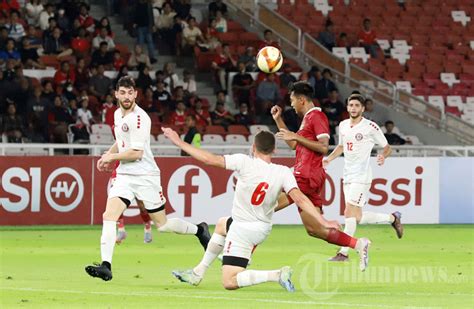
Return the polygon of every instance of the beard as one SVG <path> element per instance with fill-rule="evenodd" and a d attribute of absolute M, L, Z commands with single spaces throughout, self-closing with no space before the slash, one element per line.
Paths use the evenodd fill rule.
<path fill-rule="evenodd" d="M 131 109 L 132 105 L 133 107 L 133 102 L 129 100 L 125 100 L 123 101 L 119 101 L 119 104 L 122 109 L 127 110 Z M 127 106 L 123 103 L 128 103 L 129 105 Z"/>
<path fill-rule="evenodd" d="M 356 119 L 362 116 L 362 113 L 358 113 L 354 115 L 353 114 L 349 114 L 351 119 Z"/>

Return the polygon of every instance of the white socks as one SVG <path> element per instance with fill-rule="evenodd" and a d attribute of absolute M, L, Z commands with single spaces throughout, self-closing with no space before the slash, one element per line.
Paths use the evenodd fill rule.
<path fill-rule="evenodd" d="M 216 233 L 214 233 L 211 238 L 208 244 L 207 248 L 201 261 L 193 270 L 195 274 L 202 278 L 209 267 L 219 254 L 221 253 L 225 243 L 225 236 L 220 235 Z"/>
<path fill-rule="evenodd" d="M 388 224 L 393 223 L 392 215 L 390 214 L 386 214 L 371 212 L 363 212 L 361 219 L 359 223 L 360 224 L 380 224 L 378 223 Z"/>
<path fill-rule="evenodd" d="M 280 270 L 265 271 L 249 270 L 245 270 L 245 271 L 238 273 L 236 278 L 239 287 L 243 287 L 255 285 L 266 282 L 278 282 L 280 275 Z"/>
<path fill-rule="evenodd" d="M 101 238 L 101 255 L 102 261 L 105 261 L 111 263 L 112 261 L 113 252 L 116 239 L 116 221 L 105 221 L 104 219 L 103 224 L 103 228 Z"/>
<path fill-rule="evenodd" d="M 173 232 L 179 234 L 191 234 L 195 235 L 198 231 L 198 227 L 194 224 L 190 223 L 179 218 L 170 218 L 172 219 L 167 219 L 167 220 L 166 224 L 157 229 L 161 232 Z"/>
<path fill-rule="evenodd" d="M 357 225 L 356 218 L 354 217 L 350 217 L 352 218 L 345 218 L 345 222 L 344 233 L 352 237 L 355 233 Z M 341 253 L 347 256 L 348 255 L 349 247 L 341 247 L 341 250 L 340 248 L 339 253 Z"/>

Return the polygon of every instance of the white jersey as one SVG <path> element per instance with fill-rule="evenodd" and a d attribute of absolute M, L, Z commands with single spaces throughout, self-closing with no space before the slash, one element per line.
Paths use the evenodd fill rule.
<path fill-rule="evenodd" d="M 242 154 L 224 155 L 225 161 L 226 169 L 233 170 L 238 172 L 238 180 L 236 185 L 232 211 L 232 218 L 237 221 L 242 222 L 262 222 L 271 224 L 272 217 L 280 194 L 283 190 L 288 194 L 293 188 L 298 188 L 295 177 L 289 168 L 285 166 L 266 162 L 258 158 L 253 158 L 247 155 Z"/>
<path fill-rule="evenodd" d="M 339 125 L 339 145 L 342 145 L 344 150 L 344 183 L 358 183 L 369 184 L 372 180 L 372 173 L 369 161 L 372 150 L 375 144 L 384 147 L 388 144 L 386 139 L 382 131 L 377 124 L 372 121 L 363 118 L 360 122 L 354 126 L 351 126 L 349 119 L 342 121 Z"/>
<path fill-rule="evenodd" d="M 143 150 L 143 155 L 142 159 L 136 161 L 130 162 L 121 161 L 117 169 L 117 174 L 140 175 L 160 175 L 160 171 L 154 159 L 150 146 L 151 120 L 145 111 L 137 105 L 135 105 L 134 109 L 124 117 L 120 108 L 115 111 L 114 116 L 114 130 L 119 154 L 130 149 L 139 150 Z"/>

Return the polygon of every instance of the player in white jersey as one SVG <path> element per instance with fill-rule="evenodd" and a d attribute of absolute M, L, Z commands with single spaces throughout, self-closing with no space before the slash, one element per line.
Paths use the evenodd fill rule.
<path fill-rule="evenodd" d="M 116 139 L 114 144 L 97 162 L 98 171 L 107 171 L 113 161 L 120 161 L 117 171 L 117 177 L 109 192 L 106 209 L 103 215 L 103 228 L 101 238 L 101 251 L 102 263 L 98 265 L 91 265 L 84 268 L 91 277 L 98 277 L 106 281 L 112 279 L 111 265 L 114 246 L 116 239 L 116 222 L 120 216 L 130 204 L 134 198 L 141 207 L 146 209 L 160 232 L 174 232 L 180 234 L 193 234 L 198 237 L 205 250 L 210 238 L 207 224 L 203 223 L 196 225 L 178 218 L 166 219 L 165 206 L 166 200 L 163 195 L 160 180 L 160 171 L 154 159 L 150 146 L 151 120 L 145 111 L 136 104 L 137 93 L 134 81 L 131 77 L 121 77 L 117 84 L 115 94 L 120 108 L 116 110 L 114 130 Z"/>
<path fill-rule="evenodd" d="M 224 251 L 222 273 L 222 283 L 225 288 L 231 290 L 267 282 L 279 282 L 281 286 L 291 292 L 295 290 L 291 280 L 292 269 L 286 266 L 278 270 L 265 271 L 245 270 L 255 247 L 263 242 L 270 233 L 272 226 L 272 217 L 278 202 L 278 197 L 282 190 L 290 196 L 300 208 L 307 212 L 316 222 L 329 229 L 339 229 L 339 224 L 335 221 L 326 221 L 316 210 L 310 200 L 298 189 L 296 180 L 288 167 L 271 163 L 271 159 L 275 146 L 275 138 L 272 133 L 264 131 L 259 132 L 256 136 L 252 147 L 253 157 L 241 154 L 220 156 L 192 146 L 181 140 L 177 133 L 168 128 L 163 128 L 164 134 L 176 145 L 196 159 L 210 165 L 238 172 L 239 177 L 236 186 L 232 210 L 232 218 L 220 218 L 201 262 L 194 269 L 182 271 L 174 271 L 173 275 L 180 280 L 195 285 L 199 284 L 208 268 L 222 250 Z M 370 241 L 362 238 L 357 241 L 361 259 L 366 263 L 368 258 L 367 251 Z"/>
<path fill-rule="evenodd" d="M 383 152 L 377 155 L 377 161 L 378 165 L 383 165 L 386 158 L 391 154 L 391 148 L 379 126 L 375 123 L 362 117 L 362 113 L 364 112 L 365 100 L 363 96 L 359 94 L 353 94 L 348 99 L 347 109 L 351 118 L 343 121 L 339 125 L 339 141 L 338 145 L 334 150 L 323 162 L 325 167 L 333 160 L 344 153 L 343 189 L 345 198 L 345 227 L 344 232 L 351 236 L 355 234 L 357 223 L 362 224 L 375 224 L 379 223 L 392 224 L 399 239 L 403 234 L 403 227 L 401 223 L 401 215 L 398 211 L 391 214 L 386 214 L 366 211 L 362 212 L 362 208 L 368 201 L 368 195 L 372 180 L 372 172 L 369 160 L 373 148 L 375 144 L 383 148 Z M 336 255 L 329 261 L 348 261 L 348 247 L 342 247 Z"/>

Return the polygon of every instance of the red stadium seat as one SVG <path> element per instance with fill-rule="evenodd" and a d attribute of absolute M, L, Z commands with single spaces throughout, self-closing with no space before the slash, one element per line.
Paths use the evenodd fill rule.
<path fill-rule="evenodd" d="M 227 133 L 230 134 L 238 134 L 248 136 L 250 133 L 246 126 L 240 125 L 230 125 L 228 128 Z"/>
<path fill-rule="evenodd" d="M 227 133 L 224 127 L 219 125 L 211 125 L 206 127 L 206 134 L 218 134 L 223 136 L 227 134 Z"/>

